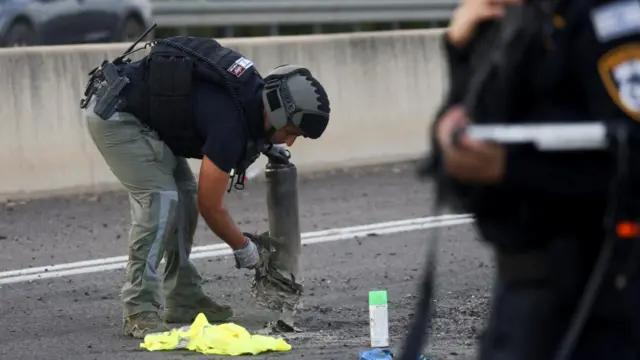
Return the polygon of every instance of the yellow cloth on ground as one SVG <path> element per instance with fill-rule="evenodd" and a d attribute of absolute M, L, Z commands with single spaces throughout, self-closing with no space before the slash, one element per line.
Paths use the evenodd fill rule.
<path fill-rule="evenodd" d="M 196 318 L 191 326 L 187 326 L 166 332 L 146 335 L 140 347 L 150 351 L 186 349 L 209 355 L 230 355 L 234 356 L 250 354 L 254 355 L 269 351 L 277 351 L 282 352 L 291 350 L 291 346 L 283 339 L 260 335 L 251 335 L 244 327 L 231 323 L 216 325 L 211 325 L 204 314 L 200 313 Z"/>

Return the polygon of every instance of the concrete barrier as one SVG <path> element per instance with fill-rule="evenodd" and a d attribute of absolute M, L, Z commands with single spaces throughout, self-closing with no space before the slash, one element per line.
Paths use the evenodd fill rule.
<path fill-rule="evenodd" d="M 439 29 L 372 33 L 264 38 L 226 39 L 221 42 L 238 50 L 254 61 L 262 73 L 281 63 L 299 63 L 308 66 L 327 88 L 332 104 L 332 119 L 325 136 L 318 141 L 301 140 L 292 147 L 293 160 L 302 172 L 363 165 L 414 158 L 426 151 L 427 122 L 432 116 L 442 98 L 446 77 L 440 49 Z M 0 198 L 23 198 L 67 192 L 92 191 L 116 187 L 118 183 L 91 142 L 78 104 L 87 81 L 87 73 L 105 58 L 111 59 L 121 54 L 128 44 L 109 45 L 58 46 L 0 50 L 0 120 Z M 191 161 L 194 171 L 198 171 L 199 161 Z M 254 166 L 262 166 L 265 160 L 259 160 Z M 144 55 L 141 50 L 134 58 Z"/>

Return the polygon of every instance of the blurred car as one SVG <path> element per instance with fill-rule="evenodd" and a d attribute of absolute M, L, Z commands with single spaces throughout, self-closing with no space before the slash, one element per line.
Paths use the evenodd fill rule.
<path fill-rule="evenodd" d="M 141 35 L 152 23 L 152 6 L 150 0 L 0 0 L 0 47 L 95 43 L 120 42 L 131 42 Z"/>

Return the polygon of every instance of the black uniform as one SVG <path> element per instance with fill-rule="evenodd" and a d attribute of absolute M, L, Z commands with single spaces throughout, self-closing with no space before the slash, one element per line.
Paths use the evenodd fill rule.
<path fill-rule="evenodd" d="M 194 89 L 195 97 L 195 114 L 197 121 L 197 129 L 204 140 L 202 151 L 217 167 L 226 172 L 230 171 L 242 160 L 246 150 L 247 137 L 256 142 L 266 136 L 264 121 L 261 111 L 246 119 L 247 133 L 243 124 L 243 120 L 235 107 L 231 97 L 222 89 L 206 83 L 198 83 Z M 247 85 L 254 89 L 254 101 L 258 104 L 257 108 L 261 108 L 262 98 L 261 93 L 264 82 L 261 78 L 256 76 Z"/>
<path fill-rule="evenodd" d="M 440 189 L 461 200 L 462 210 L 475 213 L 477 228 L 485 240 L 494 246 L 498 271 L 490 321 L 481 340 L 480 359 L 485 360 L 507 359 L 534 360 L 551 359 L 567 329 L 601 248 L 605 235 L 603 225 L 614 165 L 611 155 L 593 152 L 542 153 L 525 146 L 508 146 L 505 178 L 499 185 L 489 187 L 471 186 L 446 177 L 439 182 Z M 506 32 L 495 23 L 483 24 L 478 37 L 465 50 L 446 45 L 452 85 L 447 101 L 440 114 L 454 104 L 465 104 L 475 123 L 508 123 L 607 120 L 624 119 L 636 132 L 640 115 L 640 1 L 579 0 L 558 2 L 554 15 L 537 18 L 529 11 L 520 19 L 516 9 L 502 23 L 516 26 L 521 35 L 507 45 L 500 45 Z M 634 264 L 633 244 L 619 241 L 590 316 L 574 354 L 574 359 L 634 359 L 640 357 L 639 285 Z M 532 23 L 547 24 L 529 40 L 525 30 Z M 532 1 L 524 8 L 528 11 L 550 2 Z M 441 161 L 434 142 L 435 155 L 432 169 L 437 169 Z M 497 66 L 486 67 L 489 56 L 500 60 Z M 638 146 L 632 144 L 631 154 L 638 154 Z"/>

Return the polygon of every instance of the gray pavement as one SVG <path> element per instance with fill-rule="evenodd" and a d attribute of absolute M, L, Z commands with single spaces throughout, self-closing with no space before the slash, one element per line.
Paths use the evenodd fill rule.
<path fill-rule="evenodd" d="M 388 290 L 392 348 L 401 343 L 412 315 L 423 265 L 428 230 L 423 230 L 350 240 L 313 244 L 304 246 L 305 282 L 304 308 L 297 319 L 305 331 L 288 340 L 293 348 L 291 352 L 263 354 L 239 359 L 358 359 L 357 352 L 368 348 L 369 336 L 367 294 L 369 290 L 382 288 Z M 140 341 L 121 336 L 121 312 L 118 299 L 123 277 L 121 269 L 88 274 L 2 285 L 0 289 L 1 359 L 219 359 L 227 357 L 180 352 L 149 352 L 139 348 Z M 127 247 L 128 207 L 126 194 L 117 192 L 97 195 L 83 195 L 0 205 L 0 271 L 18 269 L 124 255 Z M 373 167 L 305 176 L 300 179 L 300 206 L 302 232 L 429 216 L 432 196 L 429 185 L 416 181 L 411 165 L 403 164 L 392 167 Z M 487 249 L 478 242 L 472 224 L 444 227 L 439 260 L 435 329 L 426 353 L 431 359 L 473 359 L 477 338 L 486 313 L 493 268 Z M 247 270 L 236 270 L 230 256 L 193 260 L 206 279 L 205 288 L 210 295 L 235 307 L 237 316 L 233 321 L 252 331 L 259 328 L 267 316 L 247 296 L 251 272 Z M 262 183 L 250 183 L 244 192 L 231 194 L 228 202 L 232 215 L 245 231 L 262 231 L 267 229 L 264 188 Z M 196 246 L 221 243 L 201 221 L 196 237 Z"/>

